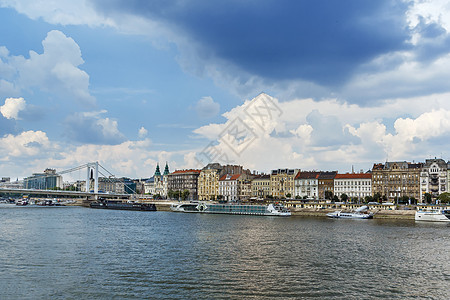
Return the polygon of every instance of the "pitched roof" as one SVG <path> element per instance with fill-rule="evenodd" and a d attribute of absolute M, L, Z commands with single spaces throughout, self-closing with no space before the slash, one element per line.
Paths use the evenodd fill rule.
<path fill-rule="evenodd" d="M 337 171 L 326 171 L 324 172 L 320 172 L 318 179 L 324 179 L 322 180 L 329 179 L 334 179 L 337 173 Z"/>
<path fill-rule="evenodd" d="M 171 174 L 171 175 L 174 174 L 192 173 L 200 173 L 201 171 L 202 170 L 194 169 L 188 169 L 186 170 L 177 170 L 172 173 Z"/>
<path fill-rule="evenodd" d="M 236 180 L 242 175 L 240 174 L 226 174 L 222 176 L 219 180 L 219 181 L 232 180 Z"/>
<path fill-rule="evenodd" d="M 351 174 L 336 174 L 335 179 L 370 179 L 372 178 L 372 174 L 368 173 L 353 173 Z"/>
<path fill-rule="evenodd" d="M 299 171 L 295 178 L 296 179 L 318 179 L 320 172 L 305 172 L 301 171 L 300 173 Z"/>

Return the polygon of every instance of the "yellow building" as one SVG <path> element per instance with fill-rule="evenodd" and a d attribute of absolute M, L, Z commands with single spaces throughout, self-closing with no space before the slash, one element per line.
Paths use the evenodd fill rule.
<path fill-rule="evenodd" d="M 294 180 L 296 176 L 300 169 L 279 169 L 277 170 L 272 170 L 270 177 L 270 185 L 271 195 L 275 198 L 279 199 L 284 198 L 290 198 L 294 197 L 295 187 Z"/>
<path fill-rule="evenodd" d="M 211 163 L 202 169 L 198 178 L 198 200 L 204 201 L 205 200 L 216 200 L 219 193 L 219 180 L 221 175 L 222 169 L 221 165 L 217 163 Z"/>
<path fill-rule="evenodd" d="M 270 182 L 270 175 L 256 175 L 251 182 L 251 194 L 252 198 L 263 199 L 267 198 L 267 196 L 271 195 Z"/>

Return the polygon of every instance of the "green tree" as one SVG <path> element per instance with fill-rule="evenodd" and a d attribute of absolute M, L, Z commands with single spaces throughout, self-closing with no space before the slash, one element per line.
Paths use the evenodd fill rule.
<path fill-rule="evenodd" d="M 374 194 L 373 199 L 374 202 L 380 202 L 382 197 L 380 193 L 378 192 Z"/>
<path fill-rule="evenodd" d="M 447 193 L 443 193 L 439 195 L 438 199 L 439 199 L 441 203 L 450 203 L 450 193 L 446 192 Z"/>
<path fill-rule="evenodd" d="M 344 194 L 341 194 L 340 198 L 342 202 L 346 202 L 348 199 L 348 198 L 347 194 L 343 193 Z"/>
<path fill-rule="evenodd" d="M 425 203 L 426 203 L 430 204 L 432 200 L 432 195 L 429 193 L 425 193 L 424 195 Z"/>
<path fill-rule="evenodd" d="M 189 198 L 190 194 L 189 190 L 186 189 L 182 192 L 181 197 L 184 201 L 185 200 Z"/>
<path fill-rule="evenodd" d="M 365 203 L 374 202 L 373 199 L 373 197 L 371 196 L 366 196 L 364 199 Z"/>
<path fill-rule="evenodd" d="M 339 199 L 337 195 L 334 195 L 333 198 L 334 203 L 335 202 L 339 202 Z"/>
<path fill-rule="evenodd" d="M 409 200 L 409 197 L 405 195 L 401 197 L 398 201 L 398 202 L 403 204 L 407 204 Z"/>
<path fill-rule="evenodd" d="M 287 193 L 286 196 L 286 198 L 289 198 L 287 199 L 291 198 L 291 194 L 289 193 Z"/>
<path fill-rule="evenodd" d="M 333 198 L 333 193 L 330 191 L 325 191 L 324 195 L 325 197 L 325 199 L 330 200 Z"/>

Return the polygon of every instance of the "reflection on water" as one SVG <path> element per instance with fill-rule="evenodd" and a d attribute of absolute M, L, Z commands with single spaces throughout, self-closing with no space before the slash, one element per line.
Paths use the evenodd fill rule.
<path fill-rule="evenodd" d="M 449 299 L 450 261 L 449 253 L 450 227 L 446 225 L 397 220 L 337 220 L 317 218 L 293 217 L 289 218 L 190 214 L 163 212 L 139 212 L 96 210 L 73 207 L 21 207 L 1 206 L 0 249 L 0 299 L 21 298 L 149 298 L 232 299 L 251 298 L 259 299 L 286 298 L 400 298 Z"/>

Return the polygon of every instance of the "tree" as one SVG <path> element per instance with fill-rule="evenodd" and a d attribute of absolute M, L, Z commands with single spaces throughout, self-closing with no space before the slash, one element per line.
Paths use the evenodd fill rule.
<path fill-rule="evenodd" d="M 182 192 L 181 197 L 184 201 L 185 200 L 189 198 L 190 194 L 189 190 L 186 189 Z"/>
<path fill-rule="evenodd" d="M 333 198 L 334 203 L 335 202 L 339 202 L 339 199 L 337 195 L 334 195 Z"/>
<path fill-rule="evenodd" d="M 380 201 L 382 197 L 380 193 L 378 192 L 374 194 L 373 199 L 374 202 L 380 202 Z"/>
<path fill-rule="evenodd" d="M 373 200 L 374 200 L 372 196 L 366 196 L 364 200 L 366 203 L 373 202 Z"/>
<path fill-rule="evenodd" d="M 346 202 L 348 200 L 348 196 L 344 193 L 342 194 L 341 194 L 340 198 L 342 202 Z"/>
<path fill-rule="evenodd" d="M 301 199 L 303 198 L 299 195 L 297 195 L 296 194 L 295 199 Z"/>
<path fill-rule="evenodd" d="M 430 204 L 432 199 L 432 195 L 429 193 L 425 193 L 424 195 L 425 203 L 429 203 Z"/>
<path fill-rule="evenodd" d="M 287 193 L 286 196 L 286 198 L 289 198 L 287 199 L 291 198 L 291 194 L 289 193 Z"/>
<path fill-rule="evenodd" d="M 404 204 L 408 203 L 409 199 L 409 197 L 405 195 L 401 197 L 398 201 L 400 203 L 406 203 Z"/>
<path fill-rule="evenodd" d="M 325 194 L 325 199 L 331 200 L 333 197 L 333 193 L 330 191 L 325 191 L 324 196 Z"/>
<path fill-rule="evenodd" d="M 450 193 L 446 192 L 441 194 L 440 194 L 438 198 L 439 199 L 441 203 L 450 203 Z"/>

